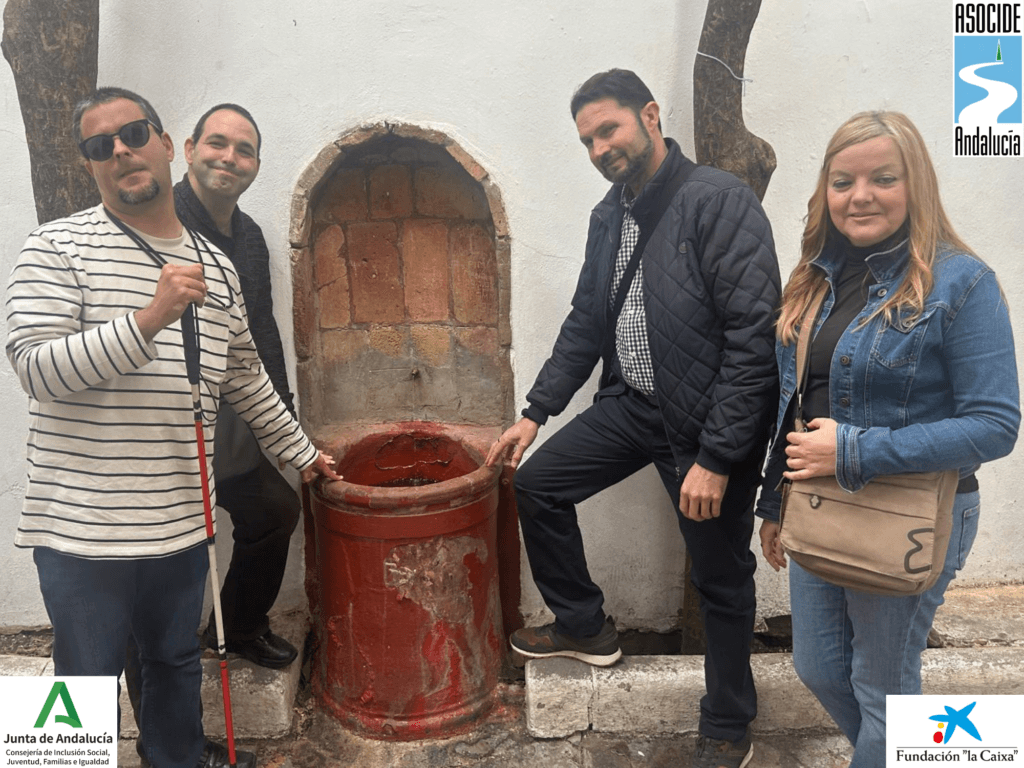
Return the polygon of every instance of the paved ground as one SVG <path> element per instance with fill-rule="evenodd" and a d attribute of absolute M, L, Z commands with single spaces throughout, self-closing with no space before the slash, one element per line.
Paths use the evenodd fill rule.
<path fill-rule="evenodd" d="M 537 766 L 552 768 L 685 768 L 694 748 L 695 736 L 687 735 L 647 738 L 593 733 L 579 734 L 563 739 L 532 739 L 526 731 L 522 703 L 522 688 L 506 686 L 502 711 L 473 733 L 452 739 L 405 743 L 383 742 L 360 738 L 338 726 L 333 720 L 308 708 L 302 708 L 302 733 L 280 740 L 238 742 L 240 747 L 257 753 L 259 768 L 331 768 L 336 765 L 363 768 L 526 768 Z M 838 732 L 806 731 L 795 734 L 755 736 L 755 756 L 748 768 L 846 768 L 852 753 L 846 741 Z M 134 752 L 134 742 L 122 741 L 118 765 L 122 768 L 135 768 L 139 764 Z"/>
<path fill-rule="evenodd" d="M 947 592 L 945 605 L 941 606 L 937 614 L 933 627 L 940 641 L 940 647 L 1024 647 L 1024 585 L 998 585 L 989 587 L 974 587 L 967 589 L 952 589 Z"/>
<path fill-rule="evenodd" d="M 624 768 L 686 766 L 694 745 L 694 734 L 649 737 L 589 731 L 564 738 L 535 739 L 526 731 L 523 685 L 512 681 L 501 687 L 501 702 L 491 717 L 472 733 L 450 739 L 403 743 L 374 741 L 358 737 L 338 726 L 331 718 L 318 712 L 307 698 L 296 705 L 293 731 L 283 739 L 239 740 L 239 746 L 257 753 L 261 768 L 328 768 L 336 765 L 363 768 L 493 768 L 528 766 L 551 768 Z M 951 590 L 934 626 L 940 640 L 946 648 L 1024 647 L 1024 584 L 994 587 Z M 846 768 L 852 751 L 838 731 L 821 729 L 755 734 L 755 756 L 749 768 Z M 119 765 L 125 768 L 138 766 L 133 740 L 123 740 L 119 750 Z M 17 674 L 17 657 L 9 657 L 6 674 Z M 941 658 L 944 653 L 932 651 L 932 658 Z M 1024 685 L 1024 669 L 1019 674 Z"/>

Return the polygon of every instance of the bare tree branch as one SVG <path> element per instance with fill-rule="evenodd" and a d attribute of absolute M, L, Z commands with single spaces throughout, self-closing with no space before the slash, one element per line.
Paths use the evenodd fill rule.
<path fill-rule="evenodd" d="M 742 106 L 742 83 L 737 77 L 743 77 L 745 55 L 751 31 L 759 11 L 760 0 L 709 0 L 698 51 L 705 55 L 698 55 L 694 64 L 694 132 L 697 162 L 728 171 L 744 180 L 762 200 L 776 165 L 775 153 L 767 142 L 749 132 L 744 124 Z"/>

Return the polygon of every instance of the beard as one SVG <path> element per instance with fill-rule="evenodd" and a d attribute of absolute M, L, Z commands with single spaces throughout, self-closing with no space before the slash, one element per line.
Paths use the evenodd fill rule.
<path fill-rule="evenodd" d="M 645 141 L 644 146 L 634 153 L 628 150 L 604 156 L 599 167 L 600 172 L 608 181 L 618 184 L 628 184 L 642 174 L 646 169 L 654 151 L 654 146 L 649 134 L 640 122 L 640 127 Z M 610 168 L 610 164 L 621 158 L 626 158 L 626 164 L 621 170 L 615 171 Z"/>
<path fill-rule="evenodd" d="M 159 194 L 161 189 L 159 183 L 156 179 L 151 179 L 147 185 L 139 189 L 132 190 L 118 189 L 118 196 L 122 203 L 129 205 L 139 205 L 150 201 L 156 198 Z"/>

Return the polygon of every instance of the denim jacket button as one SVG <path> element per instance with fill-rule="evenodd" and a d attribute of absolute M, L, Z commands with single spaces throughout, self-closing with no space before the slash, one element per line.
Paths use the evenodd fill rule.
<path fill-rule="evenodd" d="M 884 298 L 887 294 L 887 289 L 883 288 L 877 292 L 878 297 Z"/>
<path fill-rule="evenodd" d="M 847 355 L 843 355 L 840 357 L 840 361 L 842 365 L 850 365 L 851 361 L 851 358 Z"/>
<path fill-rule="evenodd" d="M 849 398 L 840 398 L 840 404 L 843 406 L 849 406 L 850 402 Z"/>

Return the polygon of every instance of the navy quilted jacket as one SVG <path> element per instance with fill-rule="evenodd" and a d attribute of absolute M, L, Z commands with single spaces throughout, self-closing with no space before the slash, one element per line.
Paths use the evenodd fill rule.
<path fill-rule="evenodd" d="M 780 295 L 780 277 L 770 225 L 752 190 L 731 174 L 704 166 L 695 169 L 679 190 L 659 223 L 648 220 L 655 199 L 681 164 L 691 163 L 669 138 L 669 155 L 633 205 L 640 230 L 656 225 L 642 257 L 644 298 L 649 341 L 654 365 L 657 398 L 676 461 L 685 473 L 694 461 L 712 471 L 727 475 L 735 464 L 763 456 L 777 407 L 778 378 L 774 353 L 774 315 Z M 539 423 L 564 410 L 577 390 L 587 381 L 599 359 L 606 358 L 598 398 L 624 390 L 606 334 L 615 332 L 609 321 L 609 290 L 622 221 L 621 185 L 615 185 L 592 212 L 586 254 L 569 315 L 563 323 L 552 352 L 527 397 L 530 406 L 523 413 Z"/>

